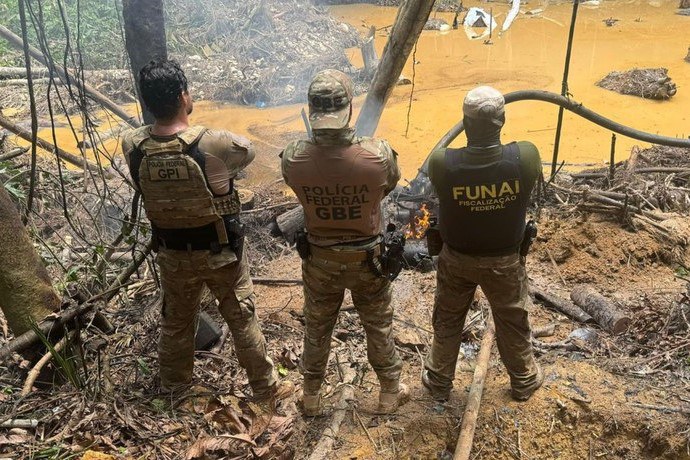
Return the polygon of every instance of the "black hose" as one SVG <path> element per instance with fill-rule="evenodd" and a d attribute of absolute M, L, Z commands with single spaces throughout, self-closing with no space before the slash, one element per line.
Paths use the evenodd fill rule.
<path fill-rule="evenodd" d="M 538 90 L 522 90 L 508 93 L 504 96 L 506 104 L 519 101 L 534 100 L 548 102 L 564 108 L 598 125 L 625 136 L 642 141 L 665 146 L 690 148 L 690 139 L 677 138 L 652 134 L 629 127 L 602 116 L 591 110 L 586 108 L 580 103 L 555 93 Z M 447 147 L 465 129 L 461 120 L 447 132 L 433 148 L 432 152 L 437 149 Z M 431 153 L 424 162 L 415 178 L 410 183 L 409 190 L 414 194 L 414 190 L 421 185 L 420 181 L 424 181 L 428 174 L 428 163 Z"/>

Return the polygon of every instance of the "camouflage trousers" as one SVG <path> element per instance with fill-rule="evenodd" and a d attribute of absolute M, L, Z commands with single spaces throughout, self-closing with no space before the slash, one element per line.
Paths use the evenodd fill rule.
<path fill-rule="evenodd" d="M 358 313 L 367 337 L 367 353 L 369 362 L 379 378 L 382 392 L 397 392 L 402 365 L 392 337 L 393 309 L 391 305 L 391 282 L 373 273 L 367 262 L 342 263 L 311 256 L 302 263 L 304 286 L 304 312 L 306 328 L 300 369 L 305 379 L 305 393 L 317 393 L 325 374 L 330 351 L 332 334 L 344 296 L 345 288 L 350 290 L 354 306 Z"/>
<path fill-rule="evenodd" d="M 432 321 L 434 332 L 433 344 L 425 364 L 432 386 L 446 392 L 452 387 L 462 334 L 467 313 L 474 298 L 477 286 L 481 287 L 490 304 L 496 328 L 496 340 L 501 359 L 509 373 L 512 388 L 519 389 L 531 387 L 537 379 L 537 369 L 531 346 L 531 332 L 527 313 L 528 291 L 528 282 L 525 268 L 518 254 L 486 257 L 463 255 L 445 245 L 439 257 L 436 294 Z"/>
<path fill-rule="evenodd" d="M 160 339 L 158 348 L 162 389 L 171 390 L 191 383 L 193 371 L 194 345 L 196 323 L 203 286 L 207 285 L 219 303 L 219 311 L 229 326 L 240 365 L 246 370 L 254 395 L 261 395 L 270 391 L 276 382 L 272 361 L 267 355 L 265 339 L 259 326 L 254 304 L 255 298 L 246 257 L 239 261 L 229 248 L 225 248 L 219 254 L 212 254 L 208 251 L 186 251 L 161 249 L 157 257 L 162 287 L 163 304 Z"/>

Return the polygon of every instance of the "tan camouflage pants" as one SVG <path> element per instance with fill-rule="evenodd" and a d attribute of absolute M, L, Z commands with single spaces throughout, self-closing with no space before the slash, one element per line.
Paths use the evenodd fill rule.
<path fill-rule="evenodd" d="M 265 340 L 258 323 L 254 302 L 254 294 L 246 257 L 238 262 L 233 252 L 226 247 L 220 254 L 212 254 L 207 251 L 184 251 L 161 249 L 157 257 L 161 278 L 163 301 L 160 339 L 158 348 L 162 389 L 171 390 L 191 383 L 193 370 L 195 326 L 203 287 L 205 283 L 219 302 L 219 311 L 229 326 L 233 339 L 239 364 L 246 370 L 255 397 L 270 391 L 276 381 L 271 360 L 267 356 Z"/>
<path fill-rule="evenodd" d="M 392 332 L 393 309 L 391 304 L 391 282 L 374 274 L 365 262 L 342 263 L 311 257 L 302 263 L 305 299 L 304 312 L 306 327 L 300 369 L 305 379 L 305 392 L 313 394 L 317 391 L 325 374 L 330 351 L 332 334 L 344 296 L 345 289 L 349 289 L 355 306 L 367 336 L 367 352 L 369 362 L 379 378 L 382 392 L 397 392 L 402 363 L 394 344 Z"/>
<path fill-rule="evenodd" d="M 477 286 L 481 287 L 491 306 L 496 328 L 496 340 L 501 358 L 509 373 L 512 387 L 517 389 L 529 387 L 535 383 L 537 371 L 531 345 L 531 335 L 527 309 L 528 295 L 527 274 L 518 254 L 492 257 L 478 257 L 459 254 L 445 245 L 440 255 L 437 276 L 437 285 L 433 315 L 434 340 L 424 367 L 429 371 L 430 384 L 438 389 L 447 391 L 452 387 L 465 319 L 474 297 Z"/>

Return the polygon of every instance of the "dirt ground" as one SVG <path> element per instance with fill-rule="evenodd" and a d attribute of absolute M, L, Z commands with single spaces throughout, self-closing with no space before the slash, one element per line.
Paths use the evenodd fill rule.
<path fill-rule="evenodd" d="M 538 355 L 546 376 L 545 386 L 524 404 L 510 399 L 507 375 L 494 348 L 476 432 L 473 458 L 484 459 L 534 458 L 539 459 L 623 458 L 628 459 L 666 458 L 690 458 L 688 450 L 687 384 L 663 371 L 647 373 L 624 368 L 625 361 L 617 351 L 641 326 L 637 323 L 623 338 L 614 338 L 601 331 L 602 341 L 589 352 L 549 351 Z M 407 271 L 395 282 L 396 340 L 405 362 L 403 381 L 412 388 L 412 400 L 392 416 L 381 417 L 373 414 L 377 395 L 376 377 L 367 366 L 360 343 L 365 339 L 354 312 L 342 313 L 334 335 L 340 340 L 333 344 L 341 357 L 351 350 L 363 375 L 355 386 L 356 397 L 341 429 L 332 458 L 368 459 L 389 458 L 451 458 L 472 376 L 479 332 L 474 329 L 463 348 L 450 401 L 442 406 L 434 402 L 420 384 L 421 363 L 431 339 L 430 326 L 435 281 L 434 274 Z M 569 287 L 579 282 L 590 282 L 603 292 L 611 293 L 632 311 L 644 303 L 666 310 L 685 288 L 674 276 L 673 269 L 656 261 L 653 248 L 639 253 L 626 244 L 640 238 L 610 223 L 587 224 L 544 219 L 542 235 L 528 263 L 532 283 L 555 288 L 563 283 L 550 262 L 541 260 L 549 247 L 571 247 L 577 254 L 557 265 Z M 301 289 L 297 287 L 274 288 L 260 287 L 258 291 L 266 317 L 300 328 Z M 550 324 L 556 324 L 556 336 L 542 339 L 545 343 L 561 340 L 580 325 L 536 303 L 531 310 L 531 323 L 537 328 Z M 306 457 L 324 429 L 325 420 L 305 421 L 303 442 L 298 442 L 297 458 Z M 272 265 L 270 272 L 271 277 L 293 276 L 300 260 L 293 257 Z M 673 408 L 684 407 L 685 414 L 653 410 L 639 405 Z M 585 241 L 597 245 L 600 251 L 594 255 L 577 247 Z M 338 380 L 331 361 L 330 390 Z M 622 246 L 631 251 L 632 262 L 621 256 Z M 292 371 L 289 377 L 299 381 L 298 375 Z M 593 227 L 597 229 L 596 239 L 591 235 Z M 581 274 L 592 272 L 586 279 Z"/>

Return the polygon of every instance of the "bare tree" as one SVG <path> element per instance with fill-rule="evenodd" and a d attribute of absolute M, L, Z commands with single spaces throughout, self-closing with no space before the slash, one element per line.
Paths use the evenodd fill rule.
<path fill-rule="evenodd" d="M 167 58 L 167 45 L 165 33 L 165 26 L 163 0 L 123 0 L 123 13 L 127 52 L 129 56 L 131 68 L 136 80 L 137 91 L 142 108 L 144 107 L 139 90 L 138 74 L 141 68 L 153 59 L 162 58 Z M 144 123 L 149 124 L 153 123 L 153 116 L 144 109 Z"/>

